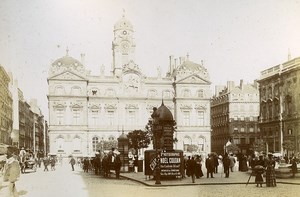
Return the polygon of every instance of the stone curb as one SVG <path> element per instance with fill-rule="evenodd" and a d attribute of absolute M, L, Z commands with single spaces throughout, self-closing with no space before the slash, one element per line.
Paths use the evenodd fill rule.
<path fill-rule="evenodd" d="M 239 182 L 221 183 L 192 183 L 174 184 L 165 184 L 157 185 L 153 184 L 148 184 L 142 181 L 132 178 L 125 176 L 121 175 L 119 176 L 128 180 L 134 181 L 149 187 L 162 187 L 169 186 L 167 187 L 173 186 L 171 187 L 182 186 L 187 186 L 204 185 L 244 185 L 246 186 L 246 182 Z M 277 181 L 277 184 L 285 184 L 296 185 L 300 185 L 300 183 L 285 182 Z M 256 184 L 252 182 L 253 183 L 248 183 L 247 185 Z"/>

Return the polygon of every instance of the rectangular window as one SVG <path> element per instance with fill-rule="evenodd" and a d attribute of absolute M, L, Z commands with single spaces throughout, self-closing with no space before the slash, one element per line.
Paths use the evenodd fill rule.
<path fill-rule="evenodd" d="M 75 125 L 79 125 L 80 123 L 80 110 L 78 109 L 73 109 L 73 124 Z"/>
<path fill-rule="evenodd" d="M 234 120 L 237 121 L 238 119 L 238 117 L 236 116 L 234 116 Z"/>
<path fill-rule="evenodd" d="M 92 121 L 91 125 L 95 125 L 93 126 L 98 125 L 99 121 L 99 117 L 98 114 L 99 114 L 98 110 L 92 110 L 91 117 Z"/>
<path fill-rule="evenodd" d="M 250 121 L 254 121 L 254 119 L 251 115 L 249 118 Z"/>
<path fill-rule="evenodd" d="M 190 111 L 183 111 L 183 125 L 185 126 L 189 126 L 190 124 Z"/>
<path fill-rule="evenodd" d="M 236 127 L 234 127 L 234 132 L 238 132 L 238 128 Z"/>
<path fill-rule="evenodd" d="M 254 128 L 252 127 L 250 127 L 249 130 L 249 132 L 254 132 Z"/>
<path fill-rule="evenodd" d="M 199 90 L 198 92 L 198 96 L 199 98 L 203 98 L 204 96 L 204 91 L 203 90 Z"/>
<path fill-rule="evenodd" d="M 198 111 L 197 118 L 197 125 L 200 126 L 204 126 L 204 112 L 202 111 Z"/>
<path fill-rule="evenodd" d="M 128 113 L 128 125 L 135 125 L 136 121 L 136 111 L 132 110 L 129 110 Z"/>
<path fill-rule="evenodd" d="M 233 141 L 234 144 L 240 144 L 240 142 L 239 138 L 234 138 Z"/>
<path fill-rule="evenodd" d="M 243 127 L 241 127 L 241 132 L 245 132 L 245 128 Z"/>
<path fill-rule="evenodd" d="M 241 116 L 240 120 L 243 121 L 245 121 L 245 117 L 243 116 Z"/>
<path fill-rule="evenodd" d="M 113 110 L 109 110 L 108 112 L 107 110 L 107 117 L 109 125 L 114 125 L 114 116 L 115 112 Z"/>
<path fill-rule="evenodd" d="M 57 109 L 56 112 L 57 120 L 57 124 L 60 125 L 64 124 L 64 109 Z"/>
<path fill-rule="evenodd" d="M 241 139 L 241 144 L 246 144 L 246 138 L 241 138 L 240 141 Z"/>

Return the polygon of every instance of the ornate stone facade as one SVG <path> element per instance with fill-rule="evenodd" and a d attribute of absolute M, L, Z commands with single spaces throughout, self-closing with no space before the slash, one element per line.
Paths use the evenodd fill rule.
<path fill-rule="evenodd" d="M 220 154 L 224 154 L 225 146 L 228 141 L 236 145 L 241 149 L 241 153 L 246 154 L 250 154 L 250 149 L 254 141 L 260 138 L 260 131 L 258 126 L 259 106 L 259 93 L 257 81 L 252 84 L 244 84 L 242 79 L 239 86 L 235 86 L 233 81 L 228 81 L 226 86 L 216 86 L 216 93 L 211 101 L 211 113 L 212 141 L 212 151 Z"/>
<path fill-rule="evenodd" d="M 49 104 L 49 128 L 50 152 L 67 155 L 94 155 L 96 144 L 102 140 L 116 140 L 121 134 L 122 129 L 125 133 L 137 129 L 144 129 L 152 113 L 153 106 L 158 107 L 163 99 L 164 103 L 172 113 L 177 124 L 175 136 L 178 140 L 174 148 L 186 150 L 188 145 L 195 144 L 198 148 L 197 152 L 205 154 L 210 152 L 210 87 L 209 74 L 203 64 L 197 64 L 190 61 L 188 57 L 180 58 L 180 62 L 177 66 L 175 58 L 171 57 L 168 73 L 163 78 L 159 68 L 157 77 L 148 77 L 143 74 L 139 66 L 134 59 L 135 44 L 133 26 L 124 16 L 114 25 L 114 38 L 112 44 L 112 53 L 113 61 L 110 76 L 104 76 L 104 66 L 101 66 L 101 72 L 99 76 L 92 76 L 81 62 L 67 55 L 55 61 L 50 67 L 48 80 L 49 88 L 48 100 Z"/>
<path fill-rule="evenodd" d="M 299 83 L 300 73 L 300 57 L 298 57 L 265 70 L 261 72 L 261 76 L 259 81 L 260 87 L 260 127 L 265 141 L 267 142 L 269 151 L 276 152 L 282 152 L 283 150 L 282 143 L 288 140 L 291 141 L 294 147 L 294 152 L 300 152 L 300 131 L 299 127 L 300 123 L 300 117 L 299 113 L 300 109 L 300 87 Z"/>

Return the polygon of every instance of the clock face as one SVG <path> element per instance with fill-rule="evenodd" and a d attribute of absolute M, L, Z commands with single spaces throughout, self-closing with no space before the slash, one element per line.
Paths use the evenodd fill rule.
<path fill-rule="evenodd" d="M 121 48 L 123 51 L 124 52 L 128 52 L 129 46 L 130 46 L 128 42 L 122 42 L 121 44 Z"/>

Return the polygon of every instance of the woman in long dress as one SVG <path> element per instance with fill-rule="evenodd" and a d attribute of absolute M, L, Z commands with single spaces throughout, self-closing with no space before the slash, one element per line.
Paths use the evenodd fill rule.
<path fill-rule="evenodd" d="M 272 154 L 268 154 L 268 160 L 266 162 L 266 186 L 269 187 L 276 187 L 276 182 L 275 171 L 274 167 L 275 169 L 275 160 L 273 160 L 273 156 Z"/>

